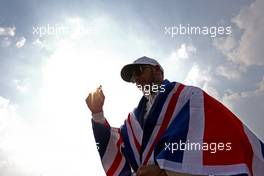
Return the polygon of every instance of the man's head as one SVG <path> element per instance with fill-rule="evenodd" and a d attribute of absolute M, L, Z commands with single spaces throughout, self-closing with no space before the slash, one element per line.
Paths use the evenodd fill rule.
<path fill-rule="evenodd" d="M 147 85 L 151 85 L 155 84 L 156 85 L 160 85 L 162 82 L 164 77 L 164 73 L 163 69 L 159 63 L 155 60 L 151 58 L 144 56 L 140 58 L 139 58 L 132 63 L 124 66 L 121 71 L 121 76 L 124 81 L 129 82 L 136 83 L 137 86 L 141 86 L 143 87 Z"/>

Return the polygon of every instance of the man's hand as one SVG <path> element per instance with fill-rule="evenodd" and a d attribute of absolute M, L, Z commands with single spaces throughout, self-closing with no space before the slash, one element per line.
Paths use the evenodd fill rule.
<path fill-rule="evenodd" d="M 147 166 L 141 166 L 137 171 L 137 175 L 135 176 L 167 176 L 166 172 L 162 169 L 161 169 L 156 165 L 151 165 Z"/>
<path fill-rule="evenodd" d="M 93 114 L 98 113 L 103 111 L 103 108 L 105 97 L 103 93 L 102 88 L 100 85 L 96 90 L 95 92 L 89 93 L 88 97 L 86 99 L 86 103 L 88 107 Z"/>

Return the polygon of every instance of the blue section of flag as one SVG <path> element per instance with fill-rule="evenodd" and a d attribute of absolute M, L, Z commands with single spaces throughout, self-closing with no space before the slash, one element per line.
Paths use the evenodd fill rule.
<path fill-rule="evenodd" d="M 163 106 L 167 99 L 168 95 L 175 86 L 176 83 L 171 83 L 166 80 L 164 81 L 165 87 L 166 92 L 160 92 L 156 98 L 156 99 L 147 117 L 145 124 L 144 124 L 142 145 L 141 150 L 141 155 L 144 150 L 155 127 L 159 116 Z M 140 158 L 141 161 L 143 159 L 141 158 Z M 144 118 L 143 116 L 142 118 Z M 142 157 L 142 155 L 140 156 Z"/>
<path fill-rule="evenodd" d="M 124 155 L 126 159 L 126 161 L 125 165 L 119 175 L 120 176 L 131 176 L 131 168 L 128 161 L 128 158 Z M 123 149 L 121 150 L 123 154 L 126 152 L 122 151 L 125 149 Z"/>
<path fill-rule="evenodd" d="M 126 122 L 121 128 L 121 133 L 124 143 L 124 152 L 125 150 L 124 154 L 131 165 L 132 168 L 136 171 L 138 169 L 138 165 L 136 161 L 134 153 L 131 147 L 128 134 L 127 129 Z"/>
<path fill-rule="evenodd" d="M 136 118 L 140 125 L 143 130 L 144 120 L 144 116 L 146 108 L 146 102 L 148 101 L 146 97 L 144 96 L 143 96 L 140 101 L 137 107 L 136 109 L 135 107 L 134 113 L 136 117 Z"/>
<path fill-rule="evenodd" d="M 102 158 L 106 150 L 110 137 L 110 127 L 106 127 L 105 125 L 98 123 L 97 123 L 92 120 L 92 124 L 95 140 L 97 144 L 98 150 L 101 158 Z"/>
<path fill-rule="evenodd" d="M 180 163 L 182 163 L 183 158 L 184 150 L 180 150 L 180 144 L 186 144 L 187 136 L 189 128 L 189 121 L 190 115 L 189 111 L 190 109 L 190 105 L 189 100 L 174 119 L 167 130 L 158 143 L 155 148 L 154 155 L 156 159 L 164 159 Z M 165 143 L 170 144 L 170 148 L 167 148 L 167 150 L 165 150 Z M 179 149 L 172 152 L 172 146 L 174 146 L 174 150 L 177 146 L 178 148 Z"/>
<path fill-rule="evenodd" d="M 261 145 L 262 156 L 264 159 L 264 145 L 262 141 L 260 139 L 259 141 Z"/>

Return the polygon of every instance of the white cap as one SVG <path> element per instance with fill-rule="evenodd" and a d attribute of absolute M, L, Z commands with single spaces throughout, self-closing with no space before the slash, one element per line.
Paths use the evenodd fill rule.
<path fill-rule="evenodd" d="M 121 76 L 124 81 L 131 82 L 131 79 L 135 66 L 140 65 L 148 65 L 157 66 L 157 64 L 160 68 L 162 72 L 164 72 L 163 68 L 161 66 L 156 60 L 145 56 L 144 56 L 140 58 L 139 58 L 132 63 L 133 64 L 128 64 L 123 67 L 121 71 Z"/>

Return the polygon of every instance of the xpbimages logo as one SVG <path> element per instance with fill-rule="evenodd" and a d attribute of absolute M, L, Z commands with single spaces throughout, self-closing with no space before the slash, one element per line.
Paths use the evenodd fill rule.
<path fill-rule="evenodd" d="M 40 37 L 51 35 L 61 35 L 70 34 L 72 32 L 70 28 L 68 27 L 70 26 L 66 26 L 62 24 L 56 24 L 54 25 L 50 24 L 46 24 L 48 25 L 43 25 L 33 26 L 33 35 L 36 35 Z"/>
<path fill-rule="evenodd" d="M 67 36 L 71 34 L 79 34 L 90 33 L 94 31 L 94 27 L 92 26 L 86 26 L 86 28 L 84 29 L 77 25 L 69 25 L 61 23 L 57 23 L 57 24 L 36 25 L 32 27 L 32 34 L 41 38 L 41 37 L 54 36 Z"/>
<path fill-rule="evenodd" d="M 165 92 L 165 85 L 162 84 L 160 85 L 152 83 L 153 84 L 148 84 L 141 86 L 143 85 L 137 85 L 137 86 L 144 94 L 145 95 L 150 95 L 152 93 Z"/>
<path fill-rule="evenodd" d="M 227 35 L 231 35 L 232 33 L 232 27 L 230 26 L 193 26 L 189 24 L 185 25 L 179 24 L 180 25 L 172 26 L 165 26 L 164 29 L 164 33 L 172 38 L 179 35 L 188 35 L 188 36 L 192 35 L 209 36 L 212 38 Z"/>
<path fill-rule="evenodd" d="M 178 142 L 165 142 L 164 149 L 166 151 L 168 151 L 172 153 L 179 151 L 184 151 L 189 150 L 189 151 L 193 150 L 195 151 L 197 150 L 208 151 L 213 154 L 219 151 L 230 151 L 232 148 L 231 142 L 226 143 L 222 142 L 217 143 L 217 142 L 206 143 L 206 142 L 201 143 L 191 142 L 188 139 L 187 142 L 182 142 L 181 140 Z"/>

